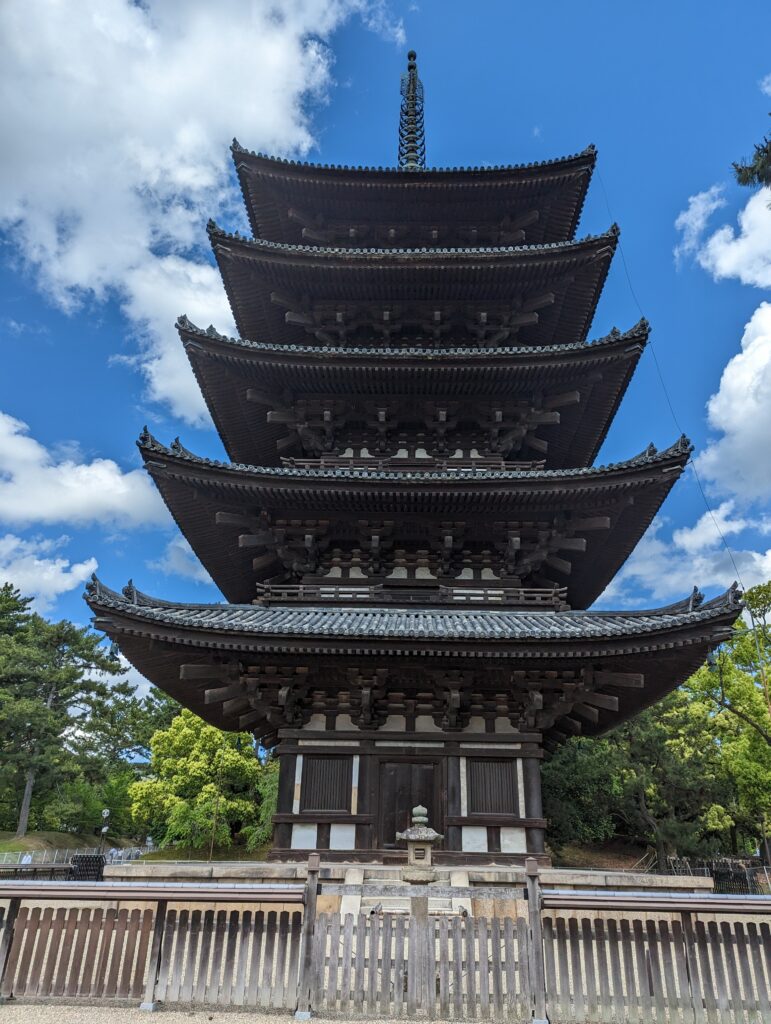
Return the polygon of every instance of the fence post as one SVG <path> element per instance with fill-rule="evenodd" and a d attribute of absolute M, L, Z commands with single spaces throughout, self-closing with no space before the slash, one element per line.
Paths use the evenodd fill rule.
<path fill-rule="evenodd" d="M 541 892 L 538 874 L 538 863 L 535 858 L 527 858 L 525 865 L 529 921 L 529 951 L 528 960 L 534 1013 L 533 1024 L 548 1024 L 546 1005 L 546 995 L 543 938 L 541 914 Z"/>
<path fill-rule="evenodd" d="M 415 921 L 415 950 L 410 946 L 408 953 L 410 958 L 410 969 L 415 972 L 415 991 L 417 1008 L 434 1017 L 435 987 L 434 980 L 435 976 L 434 959 L 435 952 L 429 938 L 428 895 L 411 896 L 410 901 L 411 915 Z"/>
<path fill-rule="evenodd" d="M 20 907 L 21 898 L 17 897 L 9 900 L 9 904 L 0 936 L 0 991 L 2 988 L 2 983 L 4 978 L 13 938 L 15 921 Z M 0 995 L 0 1004 L 5 1000 Z"/>
<path fill-rule="evenodd" d="M 157 1005 L 155 1001 L 155 992 L 160 966 L 163 949 L 163 937 L 165 928 L 167 905 L 167 900 L 159 900 L 157 905 L 146 984 L 144 999 L 140 1005 L 140 1009 L 146 1011 L 153 1011 L 157 1009 Z"/>
<path fill-rule="evenodd" d="M 297 1006 L 294 1017 L 299 1020 L 309 1020 L 312 1014 L 311 998 L 313 963 L 313 939 L 316 920 L 320 857 L 318 853 L 311 853 L 308 859 L 307 878 L 305 892 L 302 928 L 302 938 Z"/>

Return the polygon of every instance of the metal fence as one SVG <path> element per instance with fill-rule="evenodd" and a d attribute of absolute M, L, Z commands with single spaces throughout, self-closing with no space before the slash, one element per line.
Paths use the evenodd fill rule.
<path fill-rule="evenodd" d="M 89 855 L 94 856 L 102 854 L 105 858 L 106 863 L 123 863 L 135 860 L 150 850 L 147 846 L 116 848 L 95 846 L 88 848 L 51 849 L 28 851 L 0 852 L 0 866 L 29 864 L 38 865 L 65 865 L 70 863 L 73 857 Z"/>

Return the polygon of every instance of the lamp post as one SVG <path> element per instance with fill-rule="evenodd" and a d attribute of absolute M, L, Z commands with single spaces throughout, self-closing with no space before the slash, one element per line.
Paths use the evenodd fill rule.
<path fill-rule="evenodd" d="M 110 810 L 106 808 L 102 810 L 103 824 L 101 828 L 100 849 L 99 847 L 100 856 L 103 852 L 104 844 L 109 827 Z"/>

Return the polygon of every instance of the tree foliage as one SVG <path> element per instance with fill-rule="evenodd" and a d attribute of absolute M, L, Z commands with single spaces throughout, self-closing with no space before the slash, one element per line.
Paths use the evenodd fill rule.
<path fill-rule="evenodd" d="M 750 852 L 768 836 L 771 823 L 771 698 L 768 667 L 771 662 L 771 582 L 750 589 L 744 597 L 755 628 L 740 620 L 730 640 L 677 691 L 600 739 L 574 739 L 561 748 L 544 768 L 544 798 L 550 841 L 557 846 L 570 842 L 597 842 L 614 836 L 655 847 L 660 861 L 671 855 L 697 856 Z"/>
<path fill-rule="evenodd" d="M 0 587 L 0 829 L 14 829 L 23 837 L 28 827 L 70 832 L 90 831 L 101 823 L 101 809 L 107 805 L 112 810 L 111 825 L 114 830 L 131 829 L 127 792 L 153 731 L 168 722 L 175 709 L 163 695 L 141 699 L 124 677 L 120 662 L 99 634 L 66 621 L 50 622 L 29 611 L 30 601 L 9 584 Z"/>
<path fill-rule="evenodd" d="M 761 142 L 755 145 L 752 158 L 747 161 L 732 163 L 736 179 L 740 185 L 752 187 L 757 186 L 771 186 L 771 135 L 766 135 Z"/>
<path fill-rule="evenodd" d="M 251 848 L 266 837 L 266 825 L 275 808 L 270 802 L 275 769 L 260 763 L 253 738 L 248 734 L 226 733 L 207 724 L 189 710 L 182 710 L 167 729 L 156 732 L 151 739 L 150 776 L 133 784 L 130 789 L 132 812 L 136 828 L 150 834 L 162 847 L 179 846 L 200 850 L 210 846 L 229 847 L 237 837 L 246 840 Z"/>

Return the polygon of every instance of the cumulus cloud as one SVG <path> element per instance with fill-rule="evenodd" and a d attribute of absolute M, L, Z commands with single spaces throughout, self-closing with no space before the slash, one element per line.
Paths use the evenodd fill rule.
<path fill-rule="evenodd" d="M 74 564 L 56 553 L 70 539 L 65 536 L 54 539 L 42 538 L 27 540 L 9 533 L 0 537 L 0 582 L 9 582 L 19 589 L 24 596 L 33 596 L 33 609 L 40 613 L 48 611 L 60 595 L 81 586 L 97 568 L 97 560 L 92 558 Z"/>
<path fill-rule="evenodd" d="M 10 0 L 0 6 L 0 34 L 5 42 L 0 75 L 0 123 L 5 153 L 0 168 L 0 226 L 13 234 L 13 249 L 32 271 L 50 300 L 66 311 L 78 310 L 83 302 L 117 297 L 138 339 L 138 365 L 146 377 L 150 397 L 168 403 L 175 414 L 196 423 L 206 419 L 202 401 L 175 338 L 173 319 L 183 310 L 228 332 L 233 327 L 219 279 L 212 267 L 203 225 L 210 214 L 231 221 L 241 215 L 227 148 L 233 134 L 252 147 L 281 154 L 305 154 L 314 143 L 305 106 L 309 98 L 323 99 L 332 84 L 332 56 L 325 42 L 346 19 L 358 14 L 372 30 L 403 44 L 404 28 L 390 17 L 385 0 L 298 0 L 278 5 L 268 0 L 145 0 L 103 0 L 97 5 L 70 0 Z"/>
<path fill-rule="evenodd" d="M 161 499 L 144 470 L 136 469 L 125 473 L 114 460 L 99 458 L 87 460 L 71 449 L 54 453 L 30 435 L 28 425 L 0 411 L 0 521 L 22 525 L 67 523 L 80 526 L 98 524 L 131 528 L 143 525 L 169 523 L 169 516 Z"/>
<path fill-rule="evenodd" d="M 771 204 L 771 189 L 763 188 L 753 195 L 738 215 L 738 230 L 730 225 L 723 225 L 698 247 L 697 260 L 703 268 L 711 273 L 716 280 L 734 278 L 746 284 L 762 288 L 771 288 Z"/>
<path fill-rule="evenodd" d="M 666 536 L 666 521 L 661 519 L 655 520 L 633 553 L 599 600 L 599 606 L 641 606 L 649 600 L 664 604 L 687 596 L 693 587 L 727 589 L 738 575 L 746 588 L 771 579 L 771 547 L 764 550 L 741 549 L 732 550 L 733 560 L 724 545 L 709 513 L 705 513 L 693 526 L 677 529 L 668 540 Z M 733 502 L 726 502 L 714 512 L 724 537 L 739 534 L 746 530 L 755 530 L 764 535 L 771 533 L 771 524 L 765 516 L 756 520 L 734 515 Z M 645 600 L 640 598 L 641 591 L 646 594 Z"/>
<path fill-rule="evenodd" d="M 183 535 L 179 534 L 169 541 L 161 558 L 156 561 L 148 563 L 149 567 L 160 571 L 167 575 L 175 575 L 201 583 L 212 583 L 211 578 L 203 567 Z"/>
<path fill-rule="evenodd" d="M 720 491 L 738 495 L 748 500 L 771 498 L 771 459 L 768 454 L 771 435 L 771 303 L 763 302 L 754 313 L 745 328 L 741 343 L 741 351 L 730 359 L 723 372 L 718 390 L 709 400 L 707 407 L 709 425 L 721 435 L 708 444 L 696 459 L 697 471 Z"/>
<path fill-rule="evenodd" d="M 687 208 L 680 213 L 675 221 L 675 227 L 681 234 L 681 239 L 673 250 L 676 262 L 679 266 L 685 257 L 694 255 L 699 249 L 710 217 L 718 209 L 726 205 L 723 195 L 723 185 L 713 185 L 708 189 L 689 197 Z"/>
<path fill-rule="evenodd" d="M 771 73 L 770 73 L 764 77 L 759 84 L 761 91 L 767 95 L 771 96 Z"/>

